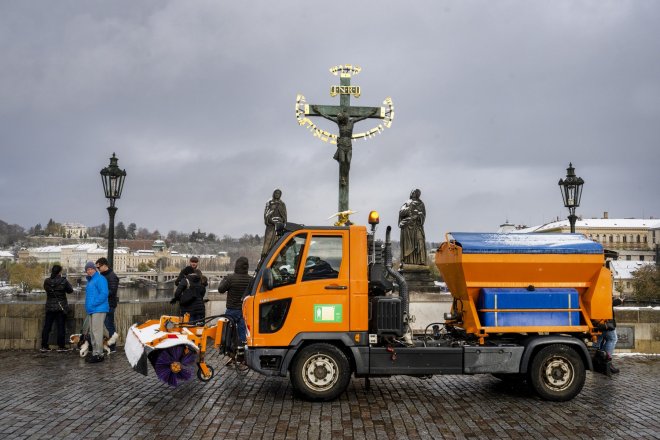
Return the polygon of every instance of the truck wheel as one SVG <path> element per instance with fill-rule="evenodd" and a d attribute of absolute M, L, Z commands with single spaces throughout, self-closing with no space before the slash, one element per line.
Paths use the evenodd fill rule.
<path fill-rule="evenodd" d="M 318 343 L 304 347 L 294 360 L 291 371 L 291 382 L 293 386 L 305 399 L 313 401 L 328 401 L 334 399 L 344 392 L 350 382 L 351 372 L 349 362 L 345 354 L 333 344 Z"/>
<path fill-rule="evenodd" d="M 554 344 L 545 347 L 538 352 L 533 359 L 529 373 L 529 382 L 538 395 L 544 399 L 552 401 L 568 401 L 577 395 L 584 386 L 586 375 L 584 365 L 578 353 L 571 347 L 561 344 Z"/>

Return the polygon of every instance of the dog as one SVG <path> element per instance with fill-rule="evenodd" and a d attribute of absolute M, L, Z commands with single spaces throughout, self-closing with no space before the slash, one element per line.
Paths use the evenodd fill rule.
<path fill-rule="evenodd" d="M 91 343 L 91 339 L 88 333 L 83 333 L 79 334 L 72 334 L 70 337 L 70 343 L 75 345 L 80 351 L 80 356 L 84 358 L 88 354 Z M 115 332 L 111 337 L 107 337 L 107 332 L 104 328 L 103 347 L 103 351 L 109 355 L 111 352 L 110 346 L 116 344 L 119 337 L 118 333 Z"/>

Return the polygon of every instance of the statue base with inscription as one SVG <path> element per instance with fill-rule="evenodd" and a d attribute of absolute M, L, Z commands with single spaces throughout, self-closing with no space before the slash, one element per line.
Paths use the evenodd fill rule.
<path fill-rule="evenodd" d="M 441 288 L 435 285 L 435 284 L 428 266 L 407 264 L 402 264 L 399 271 L 407 282 L 409 292 L 436 293 L 441 293 Z"/>

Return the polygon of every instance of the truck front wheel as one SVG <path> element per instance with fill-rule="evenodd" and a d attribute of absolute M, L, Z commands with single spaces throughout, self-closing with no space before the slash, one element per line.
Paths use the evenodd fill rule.
<path fill-rule="evenodd" d="M 350 382 L 351 372 L 349 361 L 344 353 L 334 345 L 322 343 L 310 345 L 302 349 L 295 359 L 291 371 L 291 381 L 294 388 L 306 399 L 313 401 L 328 401 L 334 399 L 344 392 Z"/>
<path fill-rule="evenodd" d="M 586 377 L 585 367 L 578 353 L 571 347 L 561 344 L 552 344 L 541 349 L 535 356 L 529 370 L 529 382 L 538 395 L 547 400 L 554 401 L 567 401 L 573 398 L 580 392 L 584 385 Z"/>

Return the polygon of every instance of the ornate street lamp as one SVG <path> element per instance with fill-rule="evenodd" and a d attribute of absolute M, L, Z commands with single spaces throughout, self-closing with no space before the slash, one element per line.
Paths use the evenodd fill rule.
<path fill-rule="evenodd" d="M 115 206 L 115 200 L 120 198 L 123 188 L 126 172 L 118 167 L 118 159 L 113 152 L 113 155 L 110 159 L 110 165 L 102 169 L 100 172 L 102 179 L 105 196 L 109 200 L 110 205 L 107 209 L 109 213 L 108 246 L 108 252 L 107 257 L 110 267 L 113 268 L 114 242 L 114 219 L 117 209 Z"/>
<path fill-rule="evenodd" d="M 567 171 L 566 179 L 560 179 L 558 183 L 562 196 L 564 204 L 569 210 L 569 214 L 568 219 L 570 223 L 570 229 L 571 233 L 575 233 L 575 226 L 577 218 L 575 214 L 575 209 L 579 206 L 582 193 L 582 187 L 584 183 L 583 179 L 575 175 L 575 170 L 572 165 L 570 162 Z"/>

